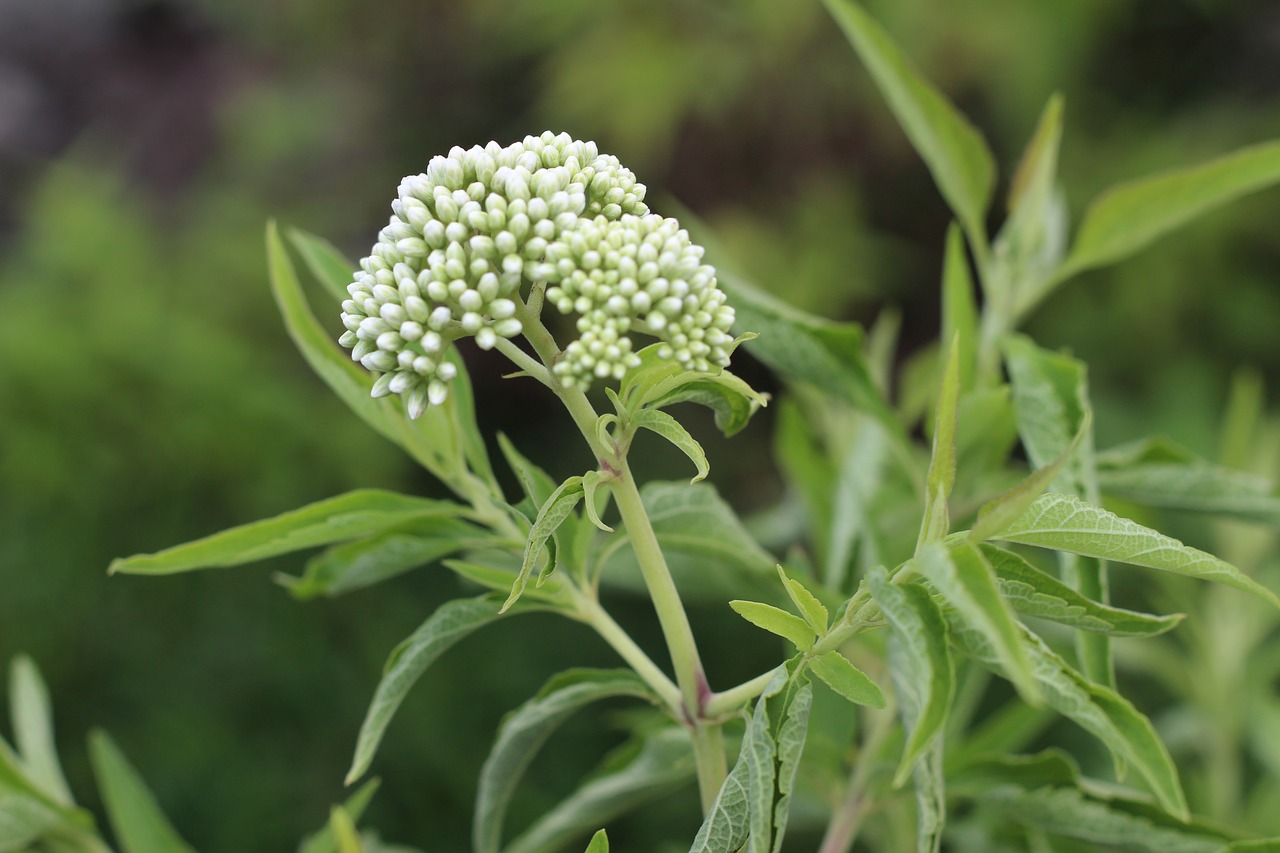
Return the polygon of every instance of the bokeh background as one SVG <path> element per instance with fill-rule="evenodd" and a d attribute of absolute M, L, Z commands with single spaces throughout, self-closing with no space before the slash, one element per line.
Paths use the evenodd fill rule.
<path fill-rule="evenodd" d="M 22 650 L 36 658 L 52 687 L 64 759 L 77 794 L 95 804 L 82 737 L 93 725 L 108 728 L 148 779 L 181 832 L 201 850 L 283 850 L 327 817 L 385 654 L 459 584 L 430 569 L 338 600 L 297 604 L 270 577 L 301 561 L 164 579 L 106 578 L 111 557 L 157 548 L 363 485 L 432 493 L 438 488 L 332 398 L 292 349 L 266 289 L 261 233 L 269 216 L 327 236 L 356 258 L 371 244 L 399 180 L 450 147 L 562 129 L 616 154 L 648 184 L 655 209 L 674 196 L 713 225 L 737 267 L 792 302 L 826 315 L 869 322 L 886 305 L 903 311 L 904 356 L 937 334 L 940 248 L 949 213 L 847 44 L 815 0 L 467 0 L 0 0 L 0 661 Z M 982 127 L 1008 174 L 1049 95 L 1060 90 L 1068 103 L 1061 172 L 1073 214 L 1110 183 L 1280 136 L 1280 7 L 1270 0 L 868 0 L 868 6 L 923 69 Z M 1250 197 L 1114 270 L 1089 274 L 1052 298 L 1029 322 L 1046 346 L 1069 346 L 1091 365 L 1100 446 L 1158 431 L 1213 457 L 1230 379 L 1245 369 L 1274 386 L 1280 375 L 1280 191 Z M 606 649 L 578 627 L 535 616 L 485 630 L 442 660 L 401 711 L 374 769 L 386 782 L 368 817 L 388 837 L 435 851 L 465 850 L 473 783 L 498 719 L 563 664 L 613 665 Z M 570 473 L 581 461 L 561 447 L 567 423 L 533 390 L 497 379 L 501 366 L 469 354 L 485 433 L 506 432 L 554 473 Z M 703 429 L 720 489 L 747 512 L 775 500 L 782 486 L 767 462 L 768 412 L 728 449 Z M 557 736 L 513 822 L 535 815 L 618 738 L 605 717 Z M 719 613 L 694 613 L 712 671 L 743 678 L 760 670 L 742 630 Z M 645 821 L 629 822 L 614 835 L 628 849 L 650 849 Z M 624 620 L 652 639 L 642 606 L 620 604 Z M 667 820 L 695 822 L 686 799 L 667 803 Z M 764 369 L 746 366 L 753 381 L 772 388 Z M 654 456 L 656 471 L 679 470 L 671 458 Z"/>

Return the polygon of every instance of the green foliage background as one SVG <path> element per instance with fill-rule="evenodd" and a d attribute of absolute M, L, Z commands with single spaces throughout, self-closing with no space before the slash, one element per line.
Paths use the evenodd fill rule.
<path fill-rule="evenodd" d="M 648 184 L 657 210 L 673 195 L 713 225 L 736 266 L 800 307 L 867 322 L 888 305 L 901 309 L 906 342 L 932 339 L 946 207 L 842 37 L 816 0 L 382 2 L 100 2 L 98 14 L 68 18 L 87 34 L 36 62 L 37 47 L 0 39 L 0 59 L 27 71 L 46 98 L 32 115 L 59 130 L 0 147 L 0 318 L 0 660 L 25 650 L 49 680 L 72 787 L 92 803 L 83 733 L 96 724 L 111 730 L 189 840 L 204 850 L 287 849 L 328 814 L 384 655 L 458 584 L 430 570 L 343 599 L 298 604 L 269 579 L 272 569 L 298 571 L 294 560 L 266 568 L 159 580 L 105 576 L 111 557 L 160 547 L 363 485 L 433 494 L 435 485 L 334 401 L 290 346 L 266 287 L 260 229 L 269 215 L 331 237 L 355 257 L 372 242 L 398 180 L 449 147 L 562 129 L 616 154 Z M 1280 135 L 1280 13 L 1268 2 L 904 0 L 866 4 L 909 54 L 985 131 L 1002 163 L 1014 161 L 1050 93 L 1062 91 L 1068 111 L 1061 169 L 1072 212 L 1109 184 Z M 1243 368 L 1276 381 L 1280 193 L 1250 197 L 1115 269 L 1091 274 L 1052 297 L 1029 326 L 1045 347 L 1069 346 L 1090 365 L 1100 447 L 1155 431 L 1215 457 L 1230 378 Z M 533 615 L 486 631 L 443 659 L 403 710 L 375 769 L 385 780 L 368 819 L 388 836 L 437 850 L 465 850 L 473 783 L 499 717 L 564 665 L 612 665 L 610 653 L 584 629 Z M 1241 767 L 1242 786 L 1224 794 L 1195 748 L 1198 731 L 1233 732 L 1220 691 L 1172 691 L 1134 673 L 1158 659 L 1122 672 L 1124 691 L 1161 724 L 1186 768 L 1194 808 L 1263 833 L 1280 833 L 1280 811 L 1250 785 L 1277 767 Z M 573 472 L 582 460 L 556 455 L 568 422 L 534 388 L 500 382 L 496 362 L 469 352 L 483 427 L 507 432 L 556 476 Z M 774 500 L 782 486 L 767 459 L 771 411 L 727 445 L 704 423 L 714 482 L 746 512 Z M 511 822 L 535 816 L 617 739 L 607 724 L 585 720 L 552 742 Z M 773 646 L 730 613 L 695 609 L 692 616 L 711 671 L 743 679 L 772 664 Z M 1245 568 L 1276 561 L 1273 537 L 1168 519 L 1162 526 L 1196 544 L 1215 542 Z M 1209 670 L 1247 654 L 1224 634 L 1236 615 L 1224 604 L 1194 643 Z M 1178 582 L 1137 590 L 1117 572 L 1118 599 L 1136 605 L 1200 607 Z M 1280 429 L 1272 421 L 1230 462 L 1274 476 Z M 643 816 L 609 832 L 618 849 L 652 849 Z M 651 475 L 683 472 L 683 460 L 653 443 Z M 620 613 L 639 638 L 655 638 L 644 605 Z M 649 812 L 698 825 L 684 797 Z M 804 815 L 797 816 L 793 844 L 805 850 Z M 1263 683 L 1248 700 L 1275 707 Z M 1083 738 L 1061 726 L 1048 739 Z"/>

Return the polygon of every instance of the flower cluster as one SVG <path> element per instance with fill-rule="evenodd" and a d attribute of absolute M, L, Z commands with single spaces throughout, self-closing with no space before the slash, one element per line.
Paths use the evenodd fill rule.
<path fill-rule="evenodd" d="M 445 400 L 456 369 L 446 356 L 452 341 L 470 335 L 483 350 L 521 333 L 522 286 L 527 282 L 545 282 L 549 301 L 564 313 L 579 312 L 579 339 L 568 345 L 553 370 L 566 386 L 587 385 L 593 377 L 619 377 L 638 363 L 628 332 L 635 327 L 667 342 L 662 354 L 692 369 L 710 370 L 726 364 L 732 313 L 717 287 L 713 269 L 700 263 L 702 251 L 674 221 L 650 214 L 644 202 L 645 188 L 615 157 L 600 154 L 595 145 L 548 132 L 505 147 L 493 142 L 432 159 L 426 173 L 405 178 L 392 205 L 393 215 L 349 286 L 342 317 L 346 330 L 339 342 L 364 366 L 377 375 L 372 395 L 403 394 L 412 417 Z"/>

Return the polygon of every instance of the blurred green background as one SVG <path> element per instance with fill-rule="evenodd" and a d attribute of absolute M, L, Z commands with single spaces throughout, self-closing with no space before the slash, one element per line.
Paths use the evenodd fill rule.
<path fill-rule="evenodd" d="M 191 843 L 204 850 L 289 850 L 336 802 L 356 731 L 386 653 L 459 584 L 430 570 L 346 598 L 298 605 L 270 579 L 272 570 L 296 571 L 300 562 L 166 579 L 106 578 L 111 557 L 154 549 L 362 485 L 429 493 L 438 488 L 334 401 L 290 346 L 266 288 L 261 231 L 269 216 L 327 236 L 356 258 L 372 243 L 399 180 L 451 146 L 511 140 L 549 128 L 599 142 L 647 182 L 655 209 L 674 196 L 713 224 L 738 268 L 798 305 L 828 315 L 870 322 L 884 305 L 903 310 L 905 354 L 937 335 L 937 285 L 947 210 L 850 49 L 815 0 L 471 0 L 462 4 L 427 0 L 0 0 L 0 659 L 27 651 L 48 677 L 71 782 L 85 803 L 95 803 L 81 737 L 95 724 L 112 731 Z M 1073 214 L 1111 183 L 1280 136 L 1280 7 L 1270 0 L 869 0 L 867 5 L 916 61 L 983 129 L 1008 174 L 1050 93 L 1062 91 L 1068 106 L 1061 171 Z M 1230 376 L 1245 365 L 1272 379 L 1280 374 L 1280 192 L 1251 197 L 1112 271 L 1093 273 L 1053 297 L 1029 325 L 1046 346 L 1069 346 L 1091 365 L 1100 446 L 1158 431 L 1213 457 Z M 435 851 L 465 850 L 473 783 L 499 717 L 564 664 L 613 665 L 609 652 L 582 629 L 535 615 L 487 630 L 441 661 L 403 709 L 374 768 L 386 781 L 368 820 L 388 837 Z M 498 379 L 501 366 L 468 352 L 487 438 L 502 429 L 557 475 L 578 469 L 557 447 L 568 426 L 533 389 Z M 763 460 L 771 422 L 766 412 L 730 447 L 707 437 L 716 484 L 744 510 L 768 505 L 782 486 Z M 554 741 L 513 821 L 535 815 L 617 739 L 607 720 L 585 720 Z M 740 678 L 755 674 L 775 651 L 720 612 L 694 612 L 710 671 Z M 642 819 L 610 830 L 621 849 L 653 849 Z M 621 603 L 622 619 L 652 641 L 645 607 Z M 665 804 L 667 822 L 697 824 L 685 798 Z M 664 455 L 652 461 L 659 475 L 683 470 Z M 752 381 L 773 387 L 761 368 L 746 366 Z"/>

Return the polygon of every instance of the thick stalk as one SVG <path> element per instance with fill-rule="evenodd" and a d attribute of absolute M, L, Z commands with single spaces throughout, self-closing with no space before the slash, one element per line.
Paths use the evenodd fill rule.
<path fill-rule="evenodd" d="M 574 596 L 581 618 L 599 634 L 660 698 L 672 713 L 680 714 L 683 710 L 683 700 L 679 689 L 612 618 L 590 594 L 579 591 L 575 587 Z"/>

